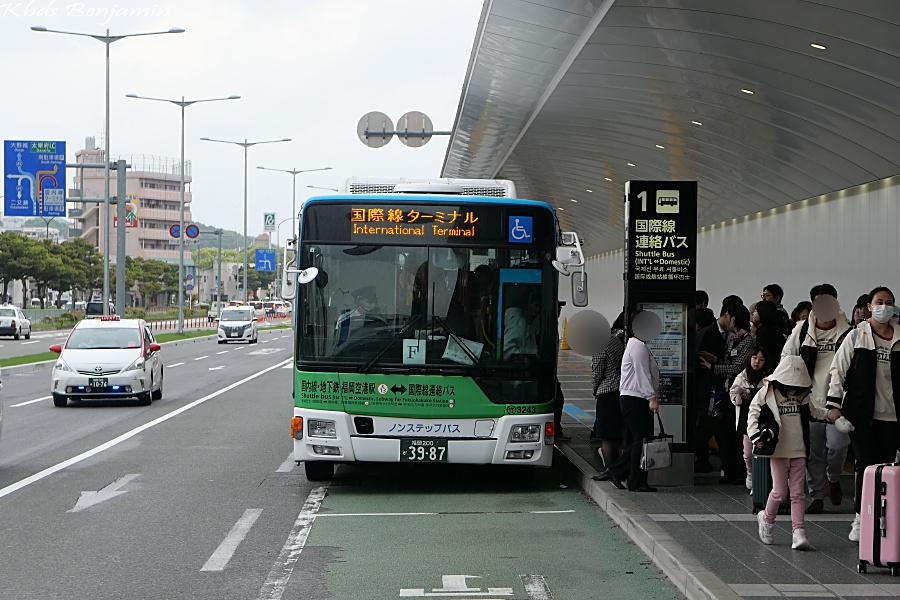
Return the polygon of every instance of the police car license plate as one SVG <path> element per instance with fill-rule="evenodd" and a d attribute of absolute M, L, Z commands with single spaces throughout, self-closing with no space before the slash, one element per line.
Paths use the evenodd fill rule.
<path fill-rule="evenodd" d="M 88 383 L 89 387 L 94 388 L 104 388 L 108 386 L 108 378 L 90 378 Z"/>
<path fill-rule="evenodd" d="M 427 438 L 423 439 L 400 439 L 400 462 L 447 462 L 447 439 L 442 439 Z"/>

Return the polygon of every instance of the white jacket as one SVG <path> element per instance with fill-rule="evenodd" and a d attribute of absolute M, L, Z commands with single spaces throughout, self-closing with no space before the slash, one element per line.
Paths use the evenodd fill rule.
<path fill-rule="evenodd" d="M 811 313 L 806 321 L 808 325 L 806 334 L 804 339 L 800 340 L 800 333 L 803 328 L 803 322 L 797 323 L 790 333 L 782 350 L 781 356 L 794 355 L 800 355 L 800 350 L 801 346 L 817 347 L 815 335 L 816 327 L 816 317 Z M 851 326 L 845 314 L 840 310 L 835 320 L 839 336 L 851 328 Z"/>
<path fill-rule="evenodd" d="M 857 325 L 856 330 L 847 335 L 838 349 L 832 362 L 830 373 L 830 383 L 827 397 L 843 399 L 845 394 L 844 387 L 846 378 L 854 353 L 857 348 L 875 351 L 875 345 L 871 325 L 868 321 L 864 321 Z M 900 325 L 893 323 L 894 337 L 900 335 Z M 830 408 L 841 408 L 837 405 L 828 403 Z"/>
<path fill-rule="evenodd" d="M 647 399 L 658 398 L 659 382 L 659 368 L 647 345 L 639 339 L 633 337 L 628 340 L 624 353 L 621 370 L 620 385 L 620 395 L 632 396 Z"/>

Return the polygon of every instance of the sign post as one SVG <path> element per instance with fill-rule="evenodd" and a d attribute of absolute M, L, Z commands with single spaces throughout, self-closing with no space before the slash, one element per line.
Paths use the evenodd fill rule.
<path fill-rule="evenodd" d="M 693 378 L 688 376 L 688 338 L 687 324 L 688 310 L 693 309 L 696 289 L 697 181 L 628 181 L 625 188 L 626 218 L 625 285 L 625 314 L 629 315 L 639 309 L 655 313 L 664 327 L 659 336 L 648 344 L 660 368 L 660 415 L 668 433 L 674 434 L 675 449 L 673 468 L 656 477 L 668 477 L 666 483 L 693 483 L 693 463 L 694 403 Z"/>
<path fill-rule="evenodd" d="M 11 141 L 7 140 L 4 144 L 4 214 L 8 216 L 66 217 L 66 160 L 65 141 Z"/>

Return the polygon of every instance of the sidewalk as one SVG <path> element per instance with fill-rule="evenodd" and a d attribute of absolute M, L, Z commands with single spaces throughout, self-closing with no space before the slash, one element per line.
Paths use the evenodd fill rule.
<path fill-rule="evenodd" d="M 857 574 L 858 546 L 847 539 L 852 519 L 852 476 L 845 473 L 841 480 L 845 502 L 834 508 L 827 499 L 824 514 L 806 516 L 806 531 L 813 548 L 808 551 L 792 551 L 790 516 L 780 514 L 776 521 L 775 545 L 764 546 L 757 537 L 756 517 L 751 512 L 750 496 L 744 485 L 719 485 L 719 474 L 697 475 L 692 487 L 660 487 L 658 493 L 636 493 L 616 489 L 610 482 L 592 482 L 591 477 L 603 470 L 596 448 L 598 444 L 589 439 L 595 408 L 590 386 L 590 359 L 571 352 L 561 352 L 558 372 L 566 400 L 563 428 L 573 439 L 556 444 L 581 486 L 635 542 L 688 598 L 721 599 L 785 597 L 794 598 L 900 598 L 900 578 L 892 578 L 887 569 L 870 568 L 867 575 Z"/>

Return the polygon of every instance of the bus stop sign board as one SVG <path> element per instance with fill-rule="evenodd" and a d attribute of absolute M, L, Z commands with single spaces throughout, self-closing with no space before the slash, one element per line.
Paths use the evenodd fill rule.
<path fill-rule="evenodd" d="M 65 141 L 15 141 L 5 140 L 4 145 L 4 214 L 8 216 L 21 216 L 66 217 L 66 162 Z"/>

